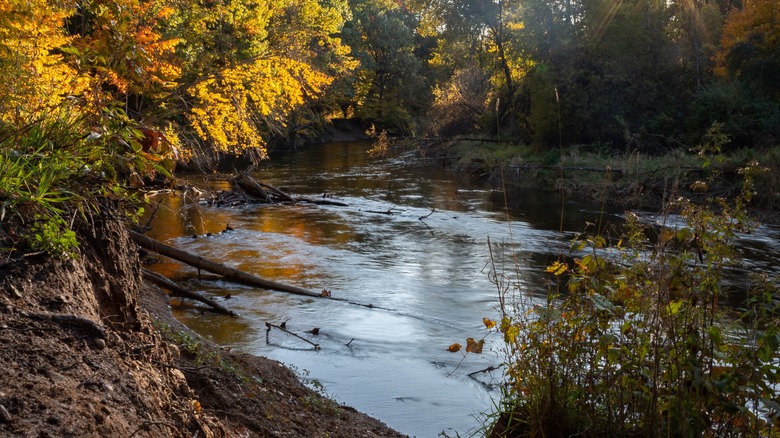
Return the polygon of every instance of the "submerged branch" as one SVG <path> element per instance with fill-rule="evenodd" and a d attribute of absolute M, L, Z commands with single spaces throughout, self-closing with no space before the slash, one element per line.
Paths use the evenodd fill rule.
<path fill-rule="evenodd" d="M 195 300 L 205 304 L 211 307 L 217 312 L 235 317 L 239 316 L 238 314 L 228 309 L 209 298 L 188 290 L 177 283 L 158 273 L 156 273 L 147 269 L 142 270 L 143 277 L 158 286 L 169 290 L 178 296 Z"/>

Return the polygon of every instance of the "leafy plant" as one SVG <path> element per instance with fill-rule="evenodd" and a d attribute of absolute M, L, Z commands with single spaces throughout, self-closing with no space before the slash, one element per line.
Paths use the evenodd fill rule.
<path fill-rule="evenodd" d="M 76 256 L 75 251 L 79 244 L 74 231 L 67 228 L 63 219 L 58 217 L 49 220 L 36 222 L 31 231 L 33 235 L 32 242 L 33 247 L 53 255 L 58 255 L 67 258 L 71 258 Z"/>

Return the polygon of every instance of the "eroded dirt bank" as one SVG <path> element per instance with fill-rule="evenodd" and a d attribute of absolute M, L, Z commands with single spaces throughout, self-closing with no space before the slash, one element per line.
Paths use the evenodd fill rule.
<path fill-rule="evenodd" d="M 0 263 L 0 436 L 51 437 L 402 437 L 379 421 L 328 400 L 302 385 L 291 371 L 278 362 L 224 350 L 201 339 L 172 318 L 160 290 L 143 283 L 135 245 L 131 243 L 122 224 L 106 215 L 79 229 L 81 258 L 63 261 L 39 256 Z"/>

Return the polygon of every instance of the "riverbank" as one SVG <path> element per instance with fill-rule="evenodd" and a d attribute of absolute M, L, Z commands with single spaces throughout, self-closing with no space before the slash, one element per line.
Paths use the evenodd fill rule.
<path fill-rule="evenodd" d="M 141 263 L 123 225 L 106 212 L 92 222 L 78 227 L 80 257 L 66 261 L 40 255 L 4 261 L 0 266 L 0 368 L 0 436 L 227 437 L 231 436 L 342 437 L 403 437 L 375 419 L 341 405 L 304 386 L 293 372 L 276 361 L 224 350 L 187 329 L 173 318 L 161 290 L 141 282 Z"/>
<path fill-rule="evenodd" d="M 648 155 L 636 151 L 622 154 L 615 154 L 592 145 L 575 146 L 543 152 L 534 151 L 528 146 L 497 142 L 491 139 L 473 140 L 456 140 L 408 143 L 400 141 L 396 150 L 416 149 L 424 165 L 446 166 L 460 172 L 489 179 L 497 188 L 504 185 L 527 189 L 544 190 L 573 199 L 581 199 L 623 209 L 659 209 L 670 199 L 681 195 L 696 201 L 703 201 L 708 197 L 733 197 L 742 187 L 741 169 L 754 161 L 768 170 L 755 180 L 756 191 L 752 204 L 752 212 L 760 218 L 775 221 L 780 220 L 780 147 L 759 150 L 741 149 L 718 155 L 701 155 L 683 148 L 670 151 L 664 155 Z M 708 192 L 693 190 L 692 186 L 696 181 L 710 180 Z"/>

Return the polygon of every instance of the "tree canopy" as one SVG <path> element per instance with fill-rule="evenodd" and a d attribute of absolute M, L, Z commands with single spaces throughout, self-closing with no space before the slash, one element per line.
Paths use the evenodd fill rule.
<path fill-rule="evenodd" d="M 263 157 L 270 140 L 295 138 L 299 132 L 311 136 L 332 117 L 355 117 L 397 134 L 420 135 L 497 134 L 510 141 L 531 144 L 540 151 L 562 144 L 600 144 L 617 151 L 638 149 L 652 153 L 695 143 L 716 123 L 722 125 L 735 147 L 772 144 L 780 133 L 780 17 L 774 0 L 677 0 L 665 3 L 654 0 L 494 0 L 482 2 L 459 0 L 205 0 L 187 3 L 180 0 L 1 0 L 0 5 L 0 118 L 6 129 L 19 128 L 66 104 L 79 111 L 91 131 L 105 114 L 123 114 L 128 123 L 160 131 L 184 158 L 200 151 L 235 153 L 251 150 Z"/>

